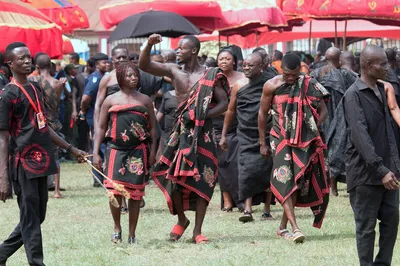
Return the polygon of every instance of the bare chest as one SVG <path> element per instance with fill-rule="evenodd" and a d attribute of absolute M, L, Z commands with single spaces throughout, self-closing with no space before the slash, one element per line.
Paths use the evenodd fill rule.
<path fill-rule="evenodd" d="M 182 102 L 187 96 L 187 95 L 190 90 L 195 84 L 198 81 L 203 77 L 204 73 L 205 72 L 195 73 L 189 74 L 183 71 L 177 71 L 177 72 L 174 76 L 173 84 L 176 92 L 176 95 L 178 102 Z"/>

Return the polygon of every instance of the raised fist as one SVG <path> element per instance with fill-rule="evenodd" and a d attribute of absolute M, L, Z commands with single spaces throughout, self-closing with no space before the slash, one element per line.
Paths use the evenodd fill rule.
<path fill-rule="evenodd" d="M 162 42 L 162 38 L 161 35 L 157 34 L 151 34 L 153 35 L 149 36 L 148 40 L 148 44 L 153 45 L 154 45 L 158 44 Z"/>

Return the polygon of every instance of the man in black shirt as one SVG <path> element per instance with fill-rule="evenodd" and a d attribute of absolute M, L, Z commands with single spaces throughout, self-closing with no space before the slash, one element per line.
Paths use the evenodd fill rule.
<path fill-rule="evenodd" d="M 10 236 L 0 246 L 0 265 L 4 266 L 8 258 L 24 245 L 28 260 L 29 266 L 43 266 L 43 255 L 41 225 L 45 218 L 48 197 L 47 186 L 47 176 L 57 174 L 57 168 L 53 153 L 52 143 L 80 158 L 87 154 L 73 147 L 57 135 L 46 122 L 46 115 L 42 91 L 37 83 L 28 81 L 31 65 L 31 53 L 24 43 L 12 43 L 6 47 L 6 56 L 13 75 L 13 80 L 1 90 L 0 99 L 0 200 L 5 201 L 8 195 L 8 178 L 10 174 L 20 210 L 20 222 Z"/>
<path fill-rule="evenodd" d="M 347 187 L 350 197 L 350 201 L 355 217 L 357 246 L 360 265 L 390 265 L 397 236 L 399 220 L 399 184 L 397 179 L 400 167 L 399 157 L 386 97 L 383 87 L 377 83 L 378 79 L 384 79 L 388 70 L 388 61 L 383 49 L 377 46 L 369 45 L 363 49 L 360 56 L 361 76 L 347 91 L 344 96 L 344 106 L 345 116 L 350 142 L 347 146 L 346 157 Z M 380 227 L 379 252 L 373 262 L 376 219 L 380 219 Z"/>
<path fill-rule="evenodd" d="M 85 67 L 84 65 L 80 65 L 79 60 L 80 62 L 80 57 L 78 53 L 72 53 L 68 56 L 70 56 L 69 60 L 70 62 L 68 63 L 76 65 L 78 70 L 78 73 L 83 73 L 85 71 Z"/>

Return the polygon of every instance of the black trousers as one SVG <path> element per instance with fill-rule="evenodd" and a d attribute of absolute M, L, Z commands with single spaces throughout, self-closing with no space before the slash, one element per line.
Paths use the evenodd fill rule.
<path fill-rule="evenodd" d="M 391 265 L 392 257 L 397 235 L 399 222 L 399 191 L 386 190 L 383 186 L 360 185 L 350 191 L 350 202 L 354 213 L 356 228 L 356 240 L 360 266 L 385 265 Z M 379 251 L 374 262 L 373 258 L 374 252 L 375 230 L 377 219 L 380 219 L 379 228 Z"/>
<path fill-rule="evenodd" d="M 0 264 L 5 264 L 8 258 L 12 255 L 23 245 L 24 245 L 29 265 L 32 266 L 43 266 L 43 250 L 42 243 L 41 224 L 45 219 L 48 198 L 47 183 L 47 177 L 41 177 L 33 179 L 27 179 L 20 169 L 17 179 L 13 181 L 13 184 L 20 211 L 20 221 L 7 240 L 4 241 L 0 246 Z"/>
<path fill-rule="evenodd" d="M 87 124 L 86 120 L 78 120 L 77 124 L 76 125 L 78 129 L 77 143 L 77 147 L 81 150 L 88 152 L 89 152 L 89 133 L 90 129 L 88 124 Z"/>

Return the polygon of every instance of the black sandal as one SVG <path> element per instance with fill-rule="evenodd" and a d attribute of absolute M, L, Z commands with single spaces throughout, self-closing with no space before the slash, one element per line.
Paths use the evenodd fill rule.
<path fill-rule="evenodd" d="M 240 217 L 239 220 L 241 222 L 245 223 L 254 221 L 252 214 L 249 211 L 245 210 L 243 214 L 244 215 Z"/>
<path fill-rule="evenodd" d="M 111 241 L 116 244 L 117 244 L 122 242 L 122 232 L 114 232 L 112 235 L 112 237 Z"/>
<path fill-rule="evenodd" d="M 268 212 L 264 212 L 261 218 L 261 220 L 274 220 L 274 217 Z"/>
<path fill-rule="evenodd" d="M 137 241 L 136 238 L 133 237 L 129 237 L 128 240 L 128 244 L 135 245 L 139 243 Z"/>
<path fill-rule="evenodd" d="M 225 207 L 221 210 L 224 212 L 232 212 L 233 210 L 233 208 L 232 207 L 228 208 Z"/>

